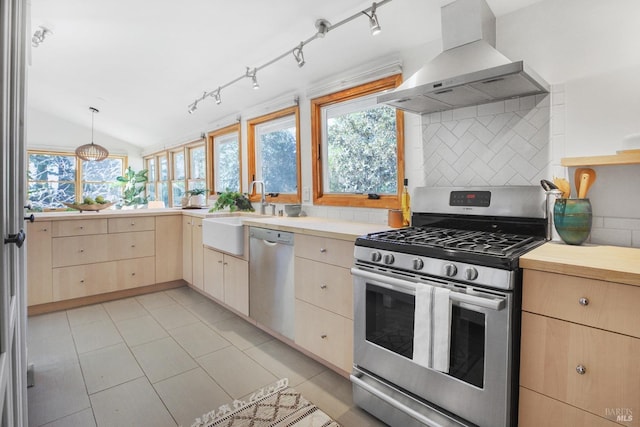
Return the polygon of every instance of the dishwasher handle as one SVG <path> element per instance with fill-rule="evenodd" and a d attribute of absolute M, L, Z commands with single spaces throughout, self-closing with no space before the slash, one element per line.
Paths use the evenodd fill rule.
<path fill-rule="evenodd" d="M 273 246 L 276 244 L 290 245 L 294 245 L 294 233 L 271 229 L 262 228 L 258 227 L 249 227 L 249 234 L 250 238 L 264 241 L 267 245 Z"/>

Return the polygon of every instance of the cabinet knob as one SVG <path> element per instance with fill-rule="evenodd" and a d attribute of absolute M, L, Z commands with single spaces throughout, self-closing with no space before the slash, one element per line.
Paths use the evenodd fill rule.
<path fill-rule="evenodd" d="M 134 276 L 137 274 L 134 272 L 130 274 L 132 275 L 130 276 Z"/>
<path fill-rule="evenodd" d="M 84 229 L 84 226 L 82 226 L 78 227 L 82 230 Z"/>
<path fill-rule="evenodd" d="M 586 367 L 582 365 L 578 365 L 577 367 L 576 365 L 576 372 L 581 375 L 584 375 L 586 372 Z"/>
<path fill-rule="evenodd" d="M 49 230 L 47 228 L 43 228 L 41 231 L 45 232 Z"/>
<path fill-rule="evenodd" d="M 327 338 L 327 334 L 323 334 L 319 337 L 321 337 L 321 339 L 326 339 Z"/>
<path fill-rule="evenodd" d="M 130 225 L 133 226 L 135 225 L 135 222 L 131 222 Z"/>
<path fill-rule="evenodd" d="M 220 260 L 217 262 L 221 264 L 224 262 L 221 260 Z"/>
<path fill-rule="evenodd" d="M 223 262 L 223 265 L 228 265 L 228 262 Z"/>
<path fill-rule="evenodd" d="M 320 252 L 322 253 L 326 253 L 327 250 L 324 248 L 320 248 Z"/>
<path fill-rule="evenodd" d="M 135 248 L 135 244 L 132 244 L 131 247 L 134 248 Z"/>
<path fill-rule="evenodd" d="M 326 284 L 322 284 L 321 286 L 320 284 L 320 289 L 327 289 L 327 285 Z"/>
<path fill-rule="evenodd" d="M 81 278 L 80 283 L 84 283 L 84 279 L 82 279 Z"/>
<path fill-rule="evenodd" d="M 579 304 L 583 306 L 587 306 L 589 303 L 589 302 L 588 298 L 584 297 L 583 297 L 579 299 Z"/>
<path fill-rule="evenodd" d="M 85 251 L 82 249 L 80 249 L 79 252 L 82 253 Z"/>

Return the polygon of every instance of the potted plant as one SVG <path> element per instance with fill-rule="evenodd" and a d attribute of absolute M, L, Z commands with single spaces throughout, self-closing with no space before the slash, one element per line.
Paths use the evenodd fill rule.
<path fill-rule="evenodd" d="M 209 190 L 205 188 L 197 188 L 195 189 L 187 190 L 186 193 L 188 196 L 188 201 L 187 206 L 197 206 L 199 207 L 206 206 L 206 194 Z"/>
<path fill-rule="evenodd" d="M 123 187 L 123 194 L 121 202 L 121 206 L 131 207 L 135 207 L 139 205 L 145 205 L 148 201 L 148 197 L 144 194 L 146 181 L 148 183 L 148 169 L 143 169 L 137 172 L 136 172 L 129 166 L 123 176 L 116 177 L 116 180 L 119 185 Z"/>
<path fill-rule="evenodd" d="M 242 211 L 249 211 L 253 212 L 254 209 L 246 194 L 234 191 L 226 191 L 221 193 L 220 193 L 214 205 L 210 210 L 210 212 L 221 210 L 228 208 L 232 212 L 237 210 Z"/>

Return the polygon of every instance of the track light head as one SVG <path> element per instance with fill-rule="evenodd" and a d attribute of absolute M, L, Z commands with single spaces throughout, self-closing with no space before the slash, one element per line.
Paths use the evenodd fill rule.
<path fill-rule="evenodd" d="M 190 104 L 188 108 L 188 113 L 192 115 L 197 108 L 197 101 L 193 102 L 195 103 Z"/>
<path fill-rule="evenodd" d="M 251 78 L 253 87 L 254 90 L 258 90 L 260 87 L 257 80 L 257 67 L 252 70 L 248 67 L 246 67 L 246 77 Z"/>
<path fill-rule="evenodd" d="M 53 34 L 53 32 L 47 28 L 43 26 L 39 26 L 39 29 L 35 31 L 33 35 L 31 40 L 32 42 L 32 47 L 37 47 L 42 43 L 43 43 L 47 35 L 52 34 Z"/>
<path fill-rule="evenodd" d="M 370 30 L 372 35 L 376 35 L 380 33 L 381 31 L 381 26 L 380 26 L 378 18 L 376 14 L 376 7 L 377 5 L 374 1 L 371 8 L 371 12 L 370 16 L 366 11 L 361 12 L 364 14 L 369 18 L 369 22 Z"/>
<path fill-rule="evenodd" d="M 219 86 L 218 89 L 213 94 L 216 104 L 219 105 L 221 104 L 221 97 L 220 93 L 221 89 Z"/>
<path fill-rule="evenodd" d="M 319 19 L 315 22 L 315 26 L 317 30 L 317 32 L 316 36 L 319 38 L 323 38 L 328 32 L 330 30 L 331 24 L 330 22 L 324 19 Z"/>
<path fill-rule="evenodd" d="M 303 51 L 304 42 L 301 42 L 299 46 L 293 49 L 293 55 L 299 67 L 303 67 L 305 65 L 305 61 Z"/>

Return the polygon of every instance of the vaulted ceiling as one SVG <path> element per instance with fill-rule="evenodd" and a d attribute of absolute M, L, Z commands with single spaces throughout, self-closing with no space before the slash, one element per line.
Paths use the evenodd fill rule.
<path fill-rule="evenodd" d="M 440 7 L 452 0 L 394 0 L 378 8 L 377 12 L 383 32 L 375 37 L 370 35 L 367 18 L 363 15 L 305 46 L 306 65 L 299 69 L 293 57 L 287 57 L 258 72 L 259 90 L 253 90 L 249 79 L 245 79 L 221 91 L 222 103 L 217 106 L 212 97 L 201 103 L 192 115 L 187 112 L 188 106 L 205 91 L 212 91 L 244 74 L 247 67 L 259 66 L 292 49 L 316 33 L 315 21 L 322 18 L 334 24 L 371 6 L 371 1 L 353 0 L 240 0 L 192 0 L 179 2 L 174 0 L 31 0 L 31 33 L 43 26 L 51 31 L 40 45 L 30 50 L 28 106 L 73 123 L 90 126 L 90 105 L 102 111 L 95 125 L 97 130 L 142 148 L 156 145 L 183 142 L 212 128 L 212 124 L 274 98 L 301 93 L 329 77 L 339 78 L 341 73 L 424 45 L 440 38 Z M 488 0 L 489 5 L 498 17 L 540 0 Z"/>

